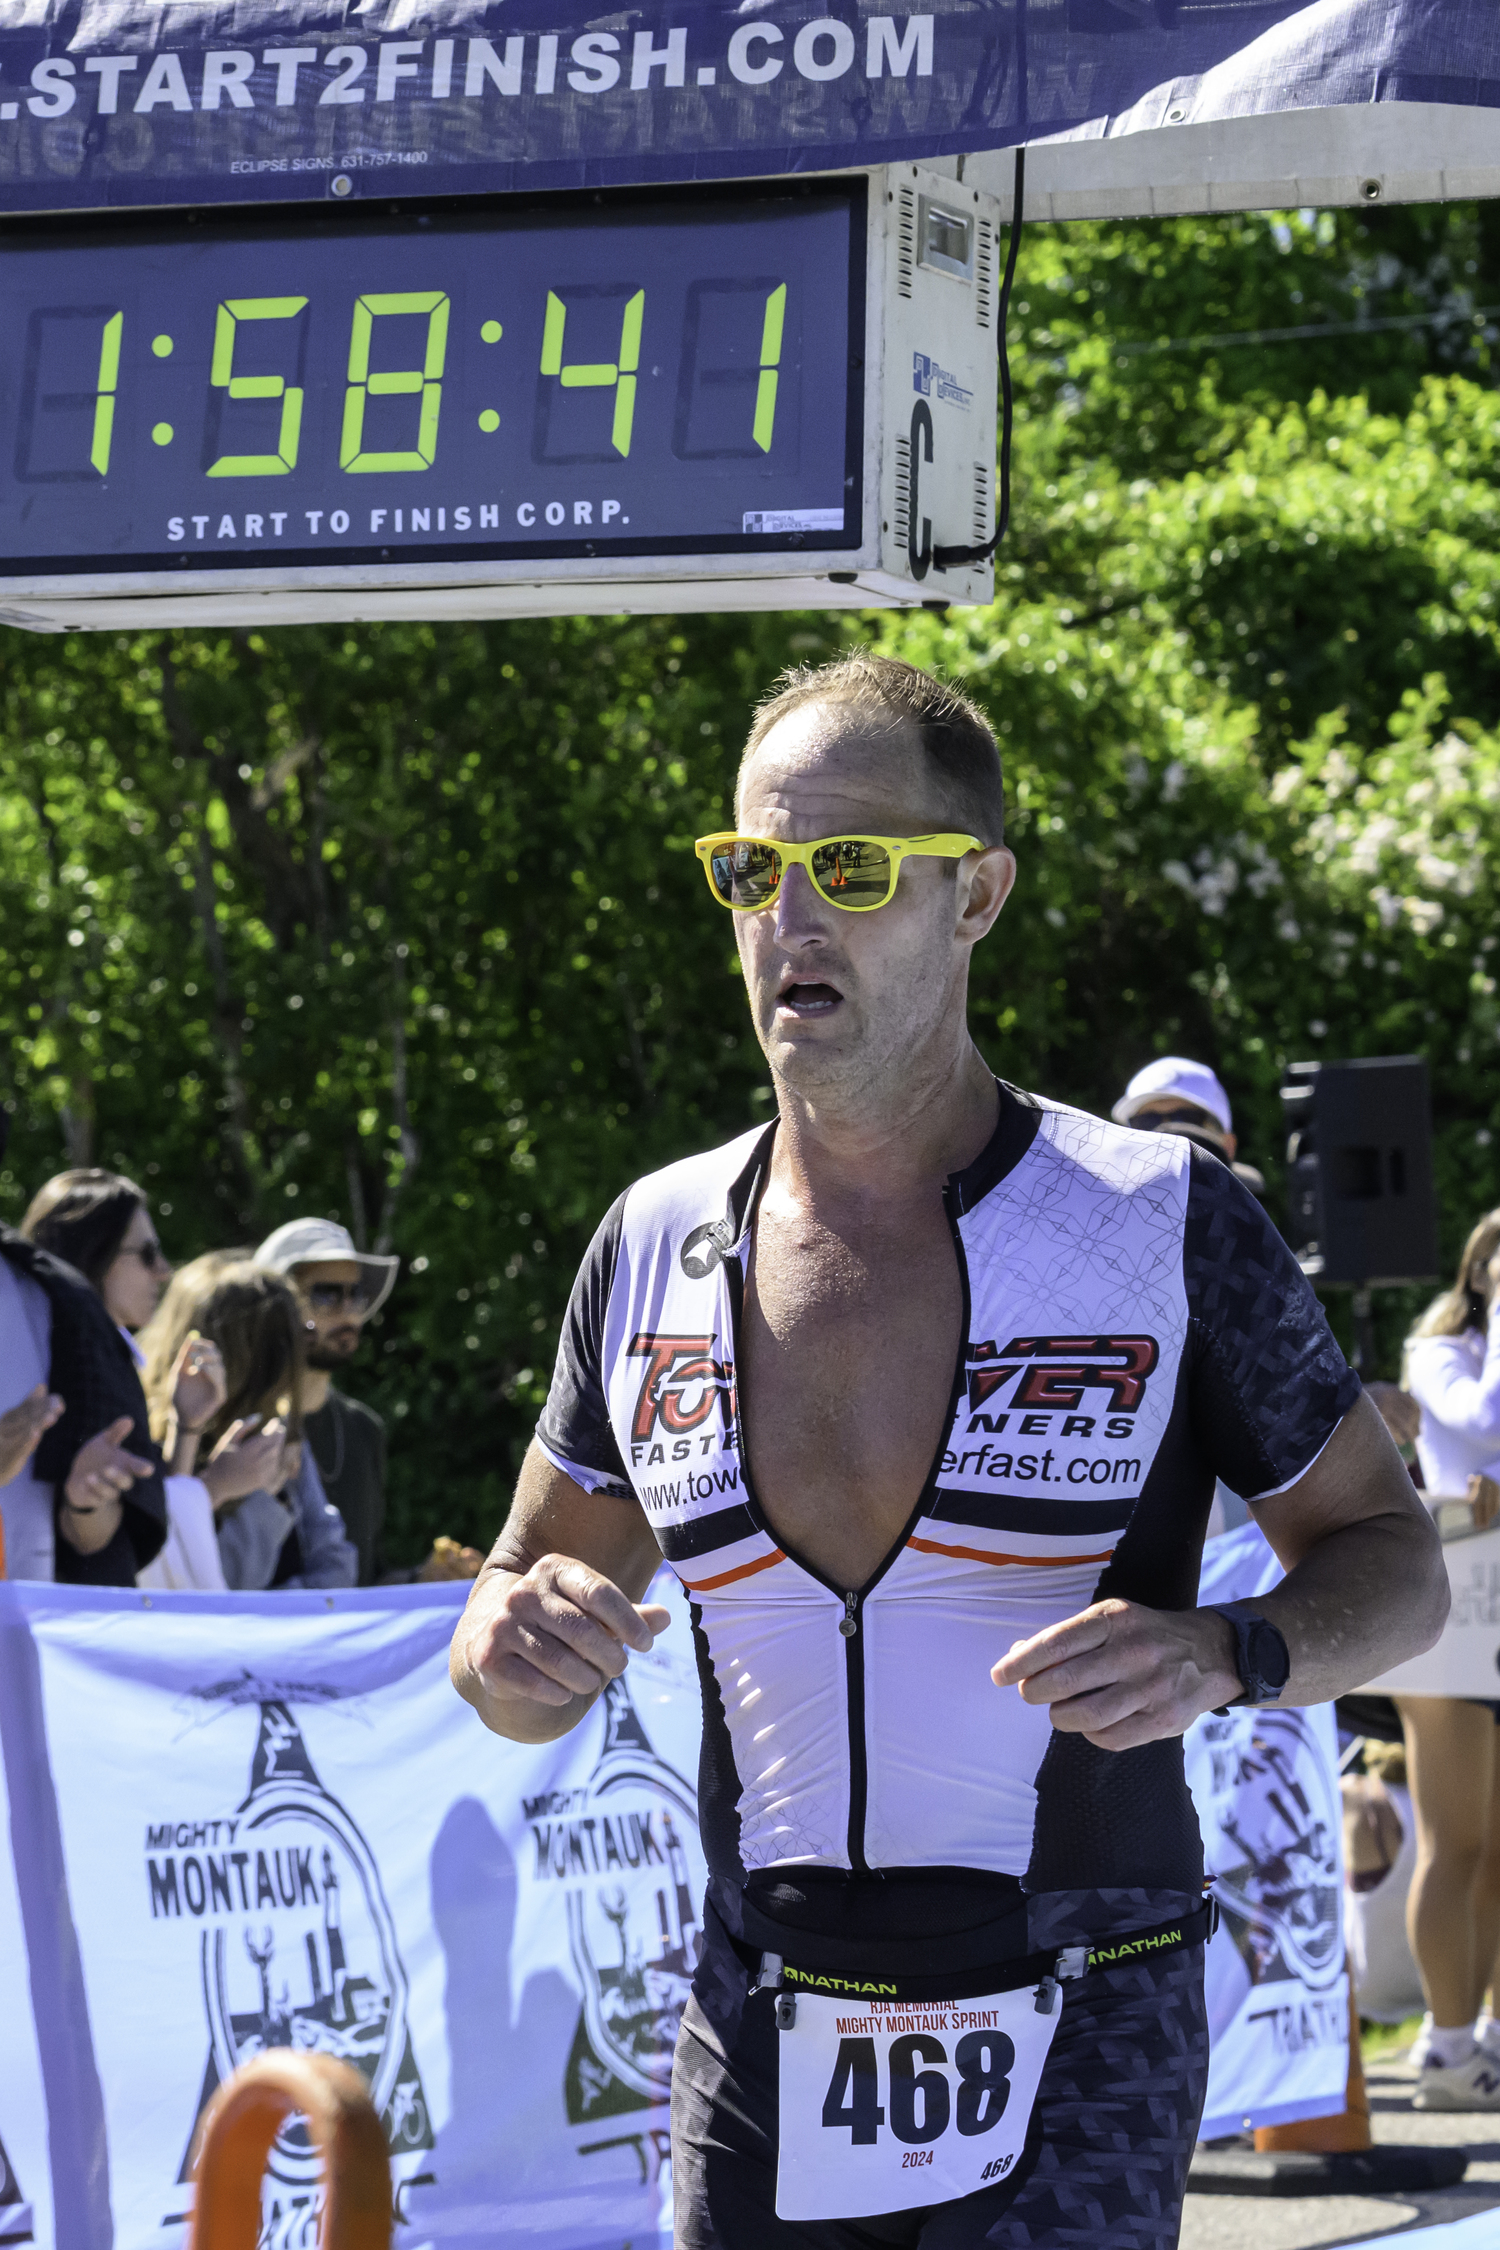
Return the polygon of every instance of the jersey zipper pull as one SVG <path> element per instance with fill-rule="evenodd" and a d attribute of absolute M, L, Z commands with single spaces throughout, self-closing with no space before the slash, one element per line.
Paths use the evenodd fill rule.
<path fill-rule="evenodd" d="M 854 1637 L 858 1630 L 858 1623 L 856 1614 L 858 1598 L 854 1592 L 848 1592 L 845 1596 L 845 1614 L 839 1621 L 838 1629 L 841 1635 L 847 1639 Z"/>

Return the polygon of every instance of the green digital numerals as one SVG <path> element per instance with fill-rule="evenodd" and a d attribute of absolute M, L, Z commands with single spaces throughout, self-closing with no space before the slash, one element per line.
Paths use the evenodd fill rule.
<path fill-rule="evenodd" d="M 629 297 L 624 306 L 617 360 L 612 363 L 563 363 L 567 307 L 555 293 L 548 291 L 540 369 L 541 376 L 557 378 L 563 388 L 615 387 L 616 394 L 611 434 L 612 448 L 624 458 L 630 455 L 646 292 L 642 288 Z"/>
<path fill-rule="evenodd" d="M 304 396 L 303 389 L 278 375 L 235 375 L 234 364 L 237 333 L 241 322 L 288 321 L 297 317 L 307 306 L 306 296 L 237 299 L 221 302 L 217 309 L 210 377 L 211 385 L 226 392 L 229 400 L 281 400 L 281 415 L 274 454 L 222 454 L 206 469 L 209 477 L 226 478 L 290 474 L 297 464 Z"/>
<path fill-rule="evenodd" d="M 441 290 L 363 295 L 356 301 L 348 357 L 348 381 L 341 428 L 340 467 L 348 473 L 380 473 L 429 469 L 435 462 L 451 299 Z M 363 441 L 367 397 L 421 394 L 415 450 L 365 451 Z M 377 319 L 414 314 L 428 316 L 422 368 L 370 372 L 371 347 Z"/>
<path fill-rule="evenodd" d="M 452 306 L 448 292 L 431 290 L 359 294 L 353 304 L 339 440 L 339 468 L 348 475 L 423 472 L 435 466 Z M 752 457 L 741 433 L 729 447 L 690 445 L 686 421 L 699 384 L 754 384 L 751 446 L 762 455 L 773 451 L 787 316 L 788 285 L 719 278 L 693 283 L 673 451 L 682 459 Z M 209 380 L 217 401 L 208 421 L 208 446 L 222 442 L 227 432 L 223 417 L 231 403 L 280 404 L 274 452 L 221 452 L 203 472 L 212 479 L 286 477 L 298 467 L 304 412 L 303 361 L 310 344 L 307 327 L 285 329 L 284 340 L 261 333 L 261 364 L 282 362 L 288 373 L 238 372 L 252 356 L 242 331 L 246 323 L 294 323 L 309 310 L 309 296 L 227 298 L 216 306 Z M 622 461 L 632 454 L 647 291 L 627 284 L 587 284 L 547 290 L 538 374 L 566 390 L 613 390 L 609 445 Z M 110 472 L 125 325 L 124 310 L 43 308 L 31 323 L 104 317 L 93 392 L 45 394 L 41 404 L 92 406 L 88 463 L 99 478 Z M 700 374 L 697 365 L 697 294 L 761 292 L 759 354 Z M 616 356 L 609 362 L 566 359 L 569 301 L 603 297 L 622 304 Z M 368 401 L 405 397 L 416 400 L 414 442 L 400 450 L 366 447 Z M 393 369 L 377 367 L 380 321 L 425 319 L 424 341 L 395 347 L 421 363 Z M 158 360 L 172 357 L 175 339 L 161 332 L 150 343 Z M 163 420 L 150 430 L 155 444 L 169 446 L 177 432 Z M 500 426 L 500 413 L 486 406 L 477 424 L 488 435 Z M 479 328 L 486 344 L 501 340 L 500 320 L 488 319 Z M 607 454 L 536 454 L 537 459 L 604 460 Z M 22 418 L 28 434 L 38 405 L 29 391 Z M 540 399 L 538 431 L 545 431 L 547 407 Z"/>
<path fill-rule="evenodd" d="M 92 466 L 102 477 L 108 473 L 110 458 L 123 329 L 123 312 L 116 312 L 106 320 L 103 330 L 98 368 L 90 460 Z"/>
<path fill-rule="evenodd" d="M 772 450 L 780 363 L 784 331 L 787 289 L 784 283 L 770 293 L 766 304 L 762 332 L 755 410 L 752 430 L 753 442 L 763 453 Z"/>

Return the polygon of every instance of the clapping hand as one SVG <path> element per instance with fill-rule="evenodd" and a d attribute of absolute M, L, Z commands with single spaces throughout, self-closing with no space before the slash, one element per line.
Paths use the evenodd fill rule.
<path fill-rule="evenodd" d="M 64 1486 L 65 1505 L 84 1515 L 119 1497 L 142 1478 L 152 1474 L 154 1462 L 125 1450 L 123 1441 L 135 1427 L 131 1416 L 123 1414 L 79 1449 Z"/>
<path fill-rule="evenodd" d="M 56 1422 L 65 1409 L 62 1397 L 49 1393 L 45 1384 L 39 1383 L 24 1399 L 0 1416 L 0 1486 L 7 1484 L 18 1474 L 35 1449 L 45 1431 Z"/>
<path fill-rule="evenodd" d="M 64 1487 L 60 1527 L 65 1538 L 79 1553 L 94 1554 L 106 1547 L 119 1528 L 122 1496 L 138 1481 L 154 1472 L 155 1462 L 127 1451 L 123 1443 L 134 1427 L 132 1416 L 122 1415 L 78 1450 Z"/>
<path fill-rule="evenodd" d="M 200 1473 L 216 1511 L 258 1490 L 277 1491 L 286 1480 L 286 1427 L 278 1417 L 260 1427 L 260 1417 L 254 1415 L 231 1424 L 215 1448 L 212 1456 Z"/>
<path fill-rule="evenodd" d="M 180 1434 L 193 1435 L 202 1430 L 223 1407 L 227 1394 L 227 1381 L 219 1346 L 194 1330 L 188 1335 L 178 1353 L 170 1377 L 172 1407 Z"/>

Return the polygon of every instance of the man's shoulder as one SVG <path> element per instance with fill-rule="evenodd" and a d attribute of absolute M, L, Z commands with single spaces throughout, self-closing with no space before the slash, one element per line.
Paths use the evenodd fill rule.
<path fill-rule="evenodd" d="M 326 1404 L 342 1414 L 348 1423 L 365 1427 L 374 1433 L 383 1435 L 385 1427 L 384 1420 L 379 1412 L 362 1400 L 350 1396 L 330 1385 Z M 313 1421 L 317 1417 L 311 1414 L 306 1420 Z"/>
<path fill-rule="evenodd" d="M 774 1120 L 714 1148 L 689 1156 L 635 1180 L 616 1205 L 629 1232 L 651 1233 L 685 1218 L 691 1223 L 729 1223 L 736 1238 L 774 1134 Z"/>
<path fill-rule="evenodd" d="M 1004 1089 L 1013 1101 L 1035 1113 L 1035 1128 L 1026 1153 L 1064 1168 L 1084 1181 L 1130 1193 L 1160 1181 L 1186 1182 L 1190 1171 L 1191 1145 L 1178 1135 L 1148 1132 L 1116 1123 L 1074 1106 L 1012 1087 Z"/>

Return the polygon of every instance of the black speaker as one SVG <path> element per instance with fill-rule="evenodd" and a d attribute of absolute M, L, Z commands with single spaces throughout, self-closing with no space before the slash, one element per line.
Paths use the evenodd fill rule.
<path fill-rule="evenodd" d="M 1357 1287 L 1431 1281 L 1437 1277 L 1436 1207 L 1433 1186 L 1431 1109 L 1426 1066 L 1421 1058 L 1400 1055 L 1333 1063 L 1289 1063 L 1281 1092 L 1288 1130 L 1288 1240 L 1305 1273 L 1319 1284 Z"/>

